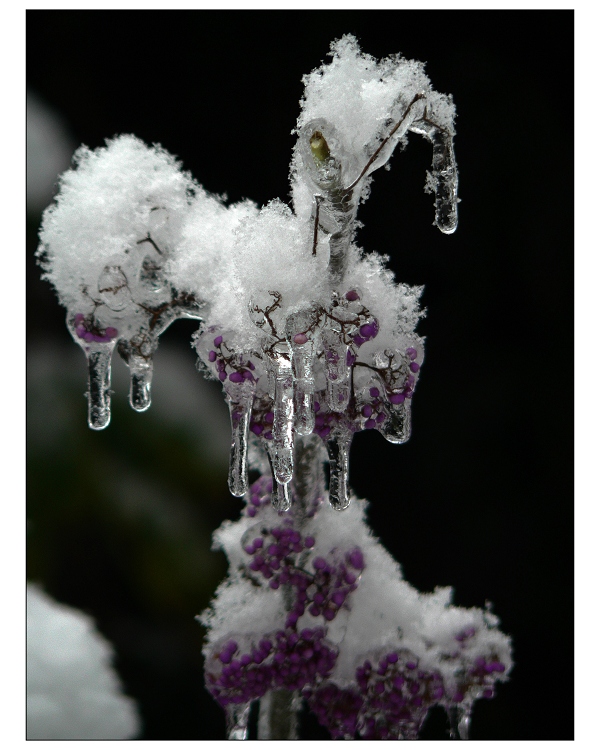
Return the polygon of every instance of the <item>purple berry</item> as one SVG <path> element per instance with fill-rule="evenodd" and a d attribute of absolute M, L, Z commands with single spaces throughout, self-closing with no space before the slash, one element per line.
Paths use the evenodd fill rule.
<path fill-rule="evenodd" d="M 403 403 L 406 397 L 405 394 L 401 393 L 395 393 L 390 395 L 389 399 L 390 403 L 395 404 L 399 404 Z"/>
<path fill-rule="evenodd" d="M 415 360 L 417 357 L 417 351 L 414 347 L 411 347 L 407 348 L 406 353 L 410 360 Z"/>
<path fill-rule="evenodd" d="M 420 369 L 420 365 L 416 362 L 411 362 L 409 366 L 410 369 L 413 373 L 417 373 Z"/>
<path fill-rule="evenodd" d="M 350 290 L 345 294 L 345 298 L 349 301 L 356 301 L 360 299 L 360 297 L 357 291 L 355 290 Z"/>
<path fill-rule="evenodd" d="M 214 343 L 213 341 L 215 347 L 219 347 L 222 343 L 223 341 L 223 337 L 220 335 L 214 339 Z"/>
<path fill-rule="evenodd" d="M 243 381 L 243 376 L 239 372 L 235 371 L 229 375 L 229 379 L 230 381 L 235 383 L 239 383 Z"/>
<path fill-rule="evenodd" d="M 356 548 L 350 552 L 347 556 L 348 561 L 351 566 L 357 570 L 361 570 L 365 568 L 364 562 L 364 558 L 362 553 L 360 549 Z"/>
<path fill-rule="evenodd" d="M 308 337 L 303 333 L 297 333 L 293 338 L 294 343 L 298 345 L 302 345 L 306 343 L 308 341 Z"/>
<path fill-rule="evenodd" d="M 210 362 L 215 362 L 217 355 L 215 351 L 211 350 L 210 352 L 209 350 L 208 358 Z"/>

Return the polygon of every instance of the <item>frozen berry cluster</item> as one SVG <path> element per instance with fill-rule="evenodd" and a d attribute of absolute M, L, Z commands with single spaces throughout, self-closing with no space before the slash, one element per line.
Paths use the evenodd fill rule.
<path fill-rule="evenodd" d="M 444 686 L 440 674 L 419 670 L 417 658 L 405 650 L 387 652 L 374 663 L 367 658 L 356 670 L 356 685 L 341 689 L 330 682 L 316 690 L 305 690 L 304 694 L 310 706 L 322 725 L 328 729 L 333 739 L 407 739 L 416 738 L 430 706 L 440 702 L 444 695 Z"/>
<path fill-rule="evenodd" d="M 98 342 L 108 342 L 116 338 L 118 334 L 118 330 L 110 326 L 103 329 L 97 326 L 93 321 L 92 316 L 87 317 L 81 313 L 77 313 L 74 317 L 73 323 L 75 328 L 75 333 L 77 337 L 87 343 Z"/>
<path fill-rule="evenodd" d="M 477 656 L 474 661 L 473 665 L 467 668 L 458 682 L 458 686 L 451 697 L 451 703 L 462 703 L 465 699 L 470 700 L 481 697 L 487 699 L 494 698 L 497 677 L 506 671 L 506 665 L 494 656 Z"/>
<path fill-rule="evenodd" d="M 332 739 L 355 739 L 359 728 L 359 718 L 364 700 L 359 691 L 354 688 L 341 688 L 333 682 L 327 682 L 322 687 L 315 689 L 308 687 L 303 690 L 303 696 L 311 710 L 315 715 L 321 725 L 328 729 Z"/>
<path fill-rule="evenodd" d="M 243 361 L 244 358 L 234 352 L 230 351 L 224 341 L 224 336 L 220 334 L 215 336 L 212 343 L 214 347 L 209 349 L 207 356 L 208 361 L 216 371 L 218 379 L 222 382 L 228 380 L 232 383 L 240 384 L 245 380 L 255 383 L 255 378 L 253 372 L 255 369 L 255 365 L 250 359 Z"/>
<path fill-rule="evenodd" d="M 416 739 L 419 731 L 429 709 L 442 700 L 445 692 L 441 674 L 419 669 L 418 659 L 407 651 L 389 651 L 374 665 L 368 659 L 357 669 L 356 678 L 364 696 L 360 732 L 363 739 Z"/>
<path fill-rule="evenodd" d="M 249 575 L 258 574 L 268 581 L 268 585 L 273 591 L 283 586 L 289 586 L 293 593 L 293 605 L 286 618 L 286 627 L 294 627 L 307 610 L 312 617 L 322 616 L 328 622 L 334 619 L 342 607 L 347 606 L 348 597 L 356 589 L 360 575 L 365 566 L 363 555 L 359 547 L 347 552 L 342 560 L 328 560 L 318 555 L 311 560 L 314 573 L 300 567 L 298 558 L 300 554 L 311 550 L 315 544 L 315 538 L 309 535 L 303 536 L 294 528 L 290 519 L 285 519 L 281 525 L 268 529 L 264 527 L 256 532 L 247 533 L 243 542 L 245 552 L 252 558 L 247 567 Z"/>
<path fill-rule="evenodd" d="M 332 673 L 337 657 L 337 649 L 326 640 L 325 628 L 302 629 L 299 633 L 292 629 L 287 628 L 267 635 L 256 641 L 248 643 L 245 650 L 236 640 L 231 639 L 216 649 L 208 660 L 205 668 L 207 687 L 215 699 L 224 707 L 230 704 L 244 704 L 262 697 L 269 690 L 284 688 L 290 690 L 300 690 L 308 685 L 318 685 Z"/>

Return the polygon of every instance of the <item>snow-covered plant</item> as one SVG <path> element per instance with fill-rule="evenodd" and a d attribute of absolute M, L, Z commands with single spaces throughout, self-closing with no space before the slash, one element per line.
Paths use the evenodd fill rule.
<path fill-rule="evenodd" d="M 67 310 L 67 326 L 88 357 L 88 421 L 93 430 L 106 427 L 110 417 L 110 362 L 114 346 L 131 370 L 130 405 L 141 411 L 149 407 L 153 356 L 160 334 L 178 317 L 197 318 L 201 326 L 193 338 L 201 372 L 221 382 L 232 420 L 229 490 L 248 504 L 243 519 L 219 532 L 217 539 L 229 555 L 231 570 L 204 622 L 208 624 L 206 685 L 230 714 L 230 735 L 242 736 L 251 701 L 262 698 L 261 734 L 273 737 L 277 701 L 287 700 L 286 717 L 302 694 L 335 736 L 415 737 L 430 705 L 440 703 L 454 714 L 467 716 L 474 699 L 492 691 L 496 679 L 505 679 L 511 665 L 509 640 L 498 632 L 493 614 L 450 608 L 448 589 L 423 597 L 401 580 L 399 569 L 368 533 L 360 501 L 342 517 L 332 512 L 349 508 L 348 464 L 351 439 L 358 430 L 377 429 L 390 443 L 405 443 L 411 432 L 411 403 L 423 362 L 425 342 L 416 332 L 422 288 L 396 283 L 383 255 L 365 253 L 355 242 L 359 204 L 368 198 L 373 171 L 388 164 L 395 147 L 406 147 L 408 131 L 424 136 L 433 146 L 433 163 L 424 188 L 435 195 L 435 224 L 446 234 L 457 227 L 457 173 L 453 148 L 455 110 L 451 97 L 434 91 L 421 63 L 397 55 L 378 61 L 362 52 L 352 35 L 332 43 L 331 61 L 306 77 L 290 171 L 292 207 L 277 199 L 260 208 L 249 201 L 231 205 L 205 191 L 165 150 L 122 135 L 93 152 L 83 146 L 75 154 L 75 168 L 62 176 L 58 197 L 44 215 L 38 258 Z M 262 477 L 249 489 L 249 452 Z M 321 471 L 323 461 L 330 465 L 327 491 Z"/>

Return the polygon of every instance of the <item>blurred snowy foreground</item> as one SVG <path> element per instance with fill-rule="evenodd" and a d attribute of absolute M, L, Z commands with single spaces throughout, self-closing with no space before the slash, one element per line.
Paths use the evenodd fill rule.
<path fill-rule="evenodd" d="M 92 618 L 73 608 L 57 603 L 34 585 L 27 585 L 27 739 L 132 739 L 139 733 L 140 723 L 135 703 L 132 699 L 123 695 L 119 679 L 112 666 L 113 650 L 109 642 L 99 634 Z"/>

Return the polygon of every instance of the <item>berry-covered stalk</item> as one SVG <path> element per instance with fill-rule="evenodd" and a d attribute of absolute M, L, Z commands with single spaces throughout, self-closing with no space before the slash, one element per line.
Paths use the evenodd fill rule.
<path fill-rule="evenodd" d="M 315 436 L 299 439 L 294 447 L 297 470 L 291 484 L 292 505 L 289 511 L 277 511 L 271 503 L 272 479 L 264 474 L 254 483 L 245 499 L 246 507 L 239 522 L 224 522 L 214 541 L 226 552 L 230 564 L 228 578 L 221 585 L 211 606 L 201 617 L 209 632 L 204 652 L 207 689 L 227 713 L 230 739 L 247 737 L 251 704 L 259 700 L 258 739 L 294 739 L 297 722 L 294 716 L 304 701 L 335 739 L 416 739 L 430 708 L 441 705 L 448 715 L 451 733 L 466 737 L 473 704 L 477 699 L 493 697 L 497 682 L 505 680 L 512 664 L 510 640 L 498 630 L 498 620 L 489 610 L 465 609 L 451 606 L 451 589 L 438 589 L 432 594 L 420 594 L 402 579 L 398 566 L 369 531 L 364 519 L 367 502 L 355 499 L 346 513 L 343 527 L 327 499 L 323 468 L 326 455 L 321 441 Z"/>

